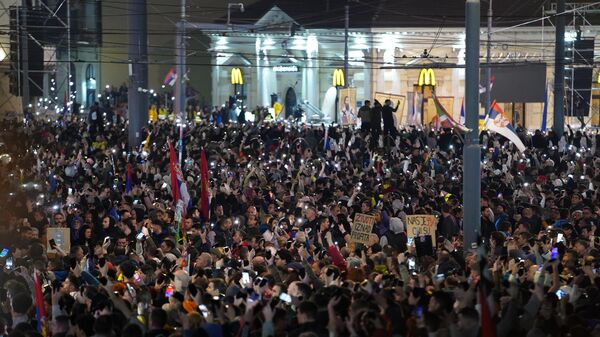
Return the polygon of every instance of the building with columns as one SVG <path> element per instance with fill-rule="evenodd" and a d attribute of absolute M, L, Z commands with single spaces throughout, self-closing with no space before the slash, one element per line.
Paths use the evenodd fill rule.
<path fill-rule="evenodd" d="M 276 100 L 285 107 L 290 94 L 307 110 L 330 111 L 323 106 L 330 91 L 334 70 L 344 68 L 344 50 L 345 38 L 343 5 L 335 7 L 328 1 L 324 4 L 309 0 L 301 10 L 286 0 L 275 5 L 259 2 L 244 13 L 232 16 L 231 22 L 243 22 L 243 25 L 224 25 L 222 30 L 205 31 L 210 40 L 210 52 L 212 56 L 212 101 L 214 105 L 226 103 L 232 95 L 243 98 L 243 104 L 251 110 L 254 106 L 272 106 Z M 452 3 L 446 9 L 432 8 L 429 14 L 404 16 L 399 8 L 374 8 L 351 5 L 348 48 L 349 64 L 347 79 L 349 87 L 355 88 L 357 108 L 367 99 L 386 97 L 402 100 L 396 123 L 407 123 L 413 106 L 412 96 L 419 97 L 418 79 L 421 69 L 432 68 L 436 77 L 435 93 L 447 110 L 458 120 L 464 93 L 464 62 L 465 46 L 464 23 L 464 2 Z M 546 65 L 546 77 L 548 109 L 547 125 L 552 125 L 552 97 L 554 46 L 554 29 L 549 19 L 543 19 L 542 7 L 532 1 L 518 12 L 510 12 L 512 0 L 498 5 L 498 17 L 492 30 L 491 45 L 491 58 L 493 63 L 512 64 L 542 63 Z M 534 102 L 499 102 L 507 114 L 517 124 L 536 129 L 541 123 L 544 98 Z M 425 90 L 423 107 L 423 124 L 429 123 L 435 114 L 433 101 Z M 587 124 L 598 124 L 598 99 L 592 99 L 592 105 L 584 119 Z M 588 25 L 580 27 L 582 37 L 597 40 L 598 26 Z M 231 71 L 239 68 L 243 76 L 244 86 L 234 86 L 231 82 Z M 485 63 L 486 47 L 486 29 L 481 28 L 481 62 Z M 331 5 L 331 10 L 309 15 L 311 6 L 324 6 Z M 575 38 L 575 27 L 567 27 L 567 42 Z M 568 123 L 579 124 L 576 117 L 566 119 Z M 482 15 L 487 11 L 482 3 Z M 335 115 L 330 115 L 326 120 L 333 120 Z M 509 17 L 508 12 L 518 18 Z M 416 8 L 424 7 L 415 3 Z"/>

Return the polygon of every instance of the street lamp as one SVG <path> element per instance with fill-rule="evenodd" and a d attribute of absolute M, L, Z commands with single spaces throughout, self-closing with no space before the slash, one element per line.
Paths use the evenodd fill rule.
<path fill-rule="evenodd" d="M 434 70 L 431 68 L 423 68 L 420 72 L 418 82 L 418 84 L 421 88 L 422 99 L 421 102 L 421 125 L 424 125 L 424 108 L 425 96 L 424 98 L 425 87 L 430 87 L 433 92 L 435 92 L 436 81 L 435 76 Z"/>

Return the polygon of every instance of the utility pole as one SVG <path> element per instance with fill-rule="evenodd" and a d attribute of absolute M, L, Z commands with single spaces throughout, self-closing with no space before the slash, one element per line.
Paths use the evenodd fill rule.
<path fill-rule="evenodd" d="M 186 0 L 181 0 L 181 17 L 177 27 L 176 54 L 177 59 L 176 72 L 177 75 L 175 87 L 175 107 L 174 114 L 178 114 L 179 118 L 179 138 L 178 145 L 179 143 L 178 161 L 180 165 L 183 165 L 183 129 L 186 119 L 185 113 L 186 109 L 186 85 L 185 81 L 186 67 L 186 39 L 185 35 L 186 27 Z"/>
<path fill-rule="evenodd" d="M 493 0 L 489 0 L 488 14 L 487 23 L 487 39 L 486 62 L 486 71 L 485 75 L 486 87 L 485 99 L 484 112 L 486 113 L 491 107 L 491 72 L 492 74 L 491 65 L 491 54 L 492 32 Z"/>
<path fill-rule="evenodd" d="M 565 43 L 564 39 L 565 29 L 565 19 L 564 15 L 565 9 L 565 0 L 557 0 L 557 5 L 555 29 L 555 66 L 554 89 L 554 105 L 553 126 L 553 130 L 559 138 L 563 135 L 564 129 L 564 100 L 565 90 L 564 86 L 565 70 Z"/>
<path fill-rule="evenodd" d="M 147 49 L 148 45 L 147 24 L 147 4 L 146 0 L 129 0 L 128 10 L 129 32 L 129 44 L 128 51 L 130 64 L 129 69 L 128 106 L 129 125 L 128 134 L 129 148 L 134 149 L 140 144 L 142 136 L 140 134 L 142 127 L 147 124 L 148 112 L 148 98 L 146 93 L 141 91 L 148 89 L 148 68 Z"/>
<path fill-rule="evenodd" d="M 465 112 L 466 126 L 471 130 L 465 136 L 465 143 L 463 149 L 463 192 L 464 224 L 463 228 L 465 253 L 472 249 L 477 242 L 477 237 L 480 232 L 481 214 L 480 208 L 481 186 L 480 158 L 481 152 L 479 141 L 479 66 L 480 0 L 466 0 L 466 63 L 465 86 Z"/>
<path fill-rule="evenodd" d="M 28 24 L 27 14 L 28 8 L 27 0 L 23 0 L 21 7 L 21 23 L 20 27 L 21 31 L 20 39 L 21 49 L 21 58 L 22 64 L 21 68 L 22 88 L 22 104 L 24 112 L 28 107 L 30 103 L 30 92 L 29 88 L 30 83 L 29 76 L 29 50 L 28 46 L 29 42 L 27 26 Z"/>
<path fill-rule="evenodd" d="M 348 87 L 348 76 L 349 54 L 349 50 L 348 46 L 349 42 L 349 6 L 347 3 L 345 6 L 345 41 L 344 48 L 345 46 L 344 53 L 344 87 Z"/>
<path fill-rule="evenodd" d="M 186 21 L 186 0 L 181 0 L 181 13 L 180 20 L 177 26 L 176 46 L 175 50 L 176 54 L 176 73 L 177 77 L 174 89 L 175 95 L 174 114 L 179 117 L 181 123 L 185 123 L 185 110 L 186 106 L 185 87 L 185 81 L 184 81 L 186 70 L 186 43 L 185 39 Z"/>

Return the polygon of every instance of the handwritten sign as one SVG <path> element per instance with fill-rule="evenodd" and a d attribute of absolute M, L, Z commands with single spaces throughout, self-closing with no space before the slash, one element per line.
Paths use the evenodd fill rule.
<path fill-rule="evenodd" d="M 406 217 L 407 225 L 407 237 L 414 238 L 420 236 L 429 235 L 432 239 L 432 243 L 435 248 L 436 244 L 436 237 L 435 233 L 437 222 L 437 218 L 433 215 L 409 215 Z"/>
<path fill-rule="evenodd" d="M 68 254 L 71 248 L 70 237 L 70 229 L 68 228 L 49 227 L 47 230 L 47 253 L 56 253 L 56 250 L 52 249 L 49 241 L 53 239 L 56 246 Z"/>
<path fill-rule="evenodd" d="M 357 243 L 368 244 L 372 229 L 375 223 L 375 217 L 365 214 L 357 213 L 355 216 L 353 225 L 352 226 L 351 237 L 352 241 Z"/>

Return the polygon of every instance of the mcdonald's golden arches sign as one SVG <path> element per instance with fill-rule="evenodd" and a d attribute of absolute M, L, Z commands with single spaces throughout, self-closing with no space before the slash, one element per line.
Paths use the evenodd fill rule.
<path fill-rule="evenodd" d="M 343 87 L 345 86 L 344 73 L 342 69 L 336 69 L 333 74 L 333 78 L 332 85 L 335 87 Z"/>
<path fill-rule="evenodd" d="M 236 84 L 242 85 L 244 84 L 243 77 L 242 73 L 240 68 L 233 68 L 231 72 L 231 83 L 234 85 L 238 85 Z"/>
<path fill-rule="evenodd" d="M 434 70 L 430 68 L 425 68 L 420 71 L 418 83 L 419 86 L 436 86 L 436 82 Z"/>

